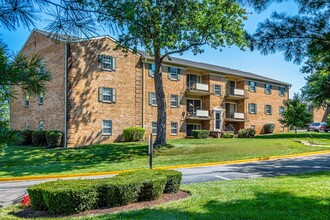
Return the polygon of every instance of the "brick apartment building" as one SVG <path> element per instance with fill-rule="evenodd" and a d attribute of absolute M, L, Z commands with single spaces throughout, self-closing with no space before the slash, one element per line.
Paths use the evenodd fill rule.
<path fill-rule="evenodd" d="M 156 132 L 157 107 L 154 86 L 152 57 L 142 51 L 135 53 L 130 52 L 126 54 L 119 50 L 113 50 L 117 42 L 108 36 L 88 39 L 81 39 L 57 35 L 50 37 L 48 33 L 34 29 L 21 51 L 25 56 L 37 53 L 44 57 L 44 62 L 53 75 L 53 80 L 46 85 L 47 92 L 37 97 L 32 97 L 15 88 L 18 93 L 17 98 L 11 104 L 11 128 L 20 129 L 43 130 L 60 130 L 64 132 L 67 146 L 77 146 L 115 141 L 120 139 L 124 128 L 132 126 L 140 126 L 146 128 L 146 136 Z M 278 120 L 283 109 L 283 101 L 288 99 L 290 84 L 250 73 L 208 64 L 176 58 L 164 60 L 163 69 L 163 81 L 167 104 L 167 138 L 179 138 L 190 136 L 193 129 L 206 129 L 216 134 L 222 131 L 253 127 L 260 133 L 265 123 L 275 123 L 275 132 L 285 131 Z"/>

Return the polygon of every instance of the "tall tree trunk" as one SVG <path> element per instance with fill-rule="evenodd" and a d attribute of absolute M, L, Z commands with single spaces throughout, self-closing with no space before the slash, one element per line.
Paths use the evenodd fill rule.
<path fill-rule="evenodd" d="M 159 146 L 163 146 L 167 145 L 166 140 L 166 110 L 166 101 L 163 86 L 162 72 L 161 67 L 161 63 L 160 50 L 155 50 L 154 58 L 155 64 L 154 82 L 155 86 L 155 90 L 157 102 L 157 135 L 156 140 L 154 144 L 155 147 Z"/>

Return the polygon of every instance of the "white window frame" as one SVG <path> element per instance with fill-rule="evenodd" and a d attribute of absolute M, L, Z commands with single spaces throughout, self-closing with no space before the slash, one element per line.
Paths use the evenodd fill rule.
<path fill-rule="evenodd" d="M 29 130 L 30 128 L 29 122 L 25 122 L 25 130 Z"/>
<path fill-rule="evenodd" d="M 177 95 L 171 94 L 170 97 L 170 107 L 175 108 L 179 107 L 179 96 Z M 172 104 L 175 103 L 174 105 Z"/>
<path fill-rule="evenodd" d="M 116 101 L 116 89 L 112 88 L 105 87 L 101 87 L 100 89 L 99 87 L 99 100 L 100 102 L 109 103 L 115 103 Z M 110 99 L 105 99 L 104 97 L 108 97 Z"/>
<path fill-rule="evenodd" d="M 269 95 L 272 94 L 272 85 L 270 84 L 265 84 L 265 94 Z M 267 88 L 268 85 L 269 88 Z"/>
<path fill-rule="evenodd" d="M 112 126 L 113 128 L 112 124 L 112 120 L 102 120 L 102 135 L 112 135 Z M 110 133 L 104 132 L 104 129 L 110 129 L 111 132 Z M 110 122 L 111 125 L 108 126 L 107 124 L 105 127 L 105 122 Z"/>
<path fill-rule="evenodd" d="M 250 128 L 255 130 L 255 125 L 250 125 Z"/>
<path fill-rule="evenodd" d="M 109 71 L 115 71 L 115 65 L 116 61 L 114 57 L 109 55 L 102 54 L 100 55 L 101 57 L 100 61 L 102 70 Z"/>
<path fill-rule="evenodd" d="M 222 96 L 222 86 L 217 84 L 214 84 L 213 87 L 214 91 L 214 95 L 218 96 Z M 217 88 L 218 87 L 220 88 Z"/>
<path fill-rule="evenodd" d="M 41 120 L 39 122 L 39 130 L 44 130 L 44 129 L 45 125 L 44 127 L 44 122 L 45 121 Z"/>
<path fill-rule="evenodd" d="M 222 131 L 223 125 L 223 110 L 219 108 L 214 108 L 214 131 Z M 219 126 L 220 128 L 218 129 L 216 128 L 217 124 L 216 114 L 220 114 L 220 121 Z"/>
<path fill-rule="evenodd" d="M 279 90 L 279 96 L 285 96 L 286 92 L 286 88 L 285 87 L 281 87 L 280 85 Z M 283 94 L 281 93 L 281 89 L 283 89 Z"/>
<path fill-rule="evenodd" d="M 179 68 L 173 67 L 168 67 L 168 72 L 170 81 L 171 80 L 175 80 L 175 81 L 179 80 L 179 76 L 178 78 L 179 73 L 177 72 L 179 72 Z M 172 72 L 172 70 L 175 70 L 175 72 Z"/>
<path fill-rule="evenodd" d="M 152 121 L 154 122 L 151 123 L 152 133 L 153 135 L 157 135 L 157 122 Z"/>
<path fill-rule="evenodd" d="M 283 116 L 283 112 L 285 111 L 285 107 L 284 106 L 280 106 L 279 109 L 279 115 L 282 116 Z"/>
<path fill-rule="evenodd" d="M 266 105 L 265 106 L 265 114 L 268 115 L 272 115 L 272 106 L 268 104 Z M 269 107 L 270 112 L 268 114 L 267 109 L 268 105 Z"/>
<path fill-rule="evenodd" d="M 152 92 L 150 92 L 149 95 L 149 99 L 151 98 L 151 102 L 150 99 L 149 102 L 151 106 L 157 106 L 157 102 L 156 93 Z M 151 95 L 152 97 L 150 97 Z"/>
<path fill-rule="evenodd" d="M 43 105 L 44 103 L 44 95 L 45 94 L 41 93 L 39 95 L 39 105 Z"/>
<path fill-rule="evenodd" d="M 170 134 L 173 135 L 178 135 L 178 123 L 176 122 L 171 122 L 170 125 L 171 125 L 170 128 Z M 177 132 L 172 132 L 174 130 Z"/>
<path fill-rule="evenodd" d="M 252 92 L 256 92 L 256 82 L 254 81 L 249 81 L 249 91 Z M 254 86 L 251 85 L 252 83 L 253 85 Z"/>
<path fill-rule="evenodd" d="M 249 103 L 248 108 L 249 115 L 250 114 L 257 114 L 257 104 L 255 103 Z M 254 111 L 253 112 L 249 110 L 251 109 L 249 107 L 253 105 L 254 107 Z"/>

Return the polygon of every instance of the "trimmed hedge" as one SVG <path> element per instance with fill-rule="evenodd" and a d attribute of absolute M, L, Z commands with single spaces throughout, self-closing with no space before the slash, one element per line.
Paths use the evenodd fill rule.
<path fill-rule="evenodd" d="M 30 130 L 25 130 L 21 132 L 20 135 L 22 139 L 22 140 L 20 144 L 20 145 L 24 146 L 33 144 L 32 143 L 32 132 L 34 131 Z"/>
<path fill-rule="evenodd" d="M 208 130 L 192 130 L 192 136 L 196 139 L 203 139 L 208 138 L 208 137 L 210 133 L 210 131 Z"/>
<path fill-rule="evenodd" d="M 123 134 L 124 140 L 128 142 L 137 141 L 141 141 L 144 137 L 145 133 L 145 129 L 140 127 L 129 127 L 131 128 L 126 128 L 123 130 Z"/>
<path fill-rule="evenodd" d="M 263 128 L 263 132 L 266 134 L 273 133 L 273 132 L 275 128 L 275 124 L 273 123 L 268 123 L 264 125 Z"/>
<path fill-rule="evenodd" d="M 256 130 L 252 128 L 248 128 L 247 130 L 246 128 L 248 136 L 250 137 L 254 137 L 256 133 Z"/>
<path fill-rule="evenodd" d="M 47 131 L 46 134 L 46 138 L 48 147 L 53 148 L 57 147 L 61 147 L 62 145 L 63 133 L 60 131 Z"/>
<path fill-rule="evenodd" d="M 33 131 L 32 134 L 32 144 L 36 146 L 45 146 L 47 144 L 46 135 L 46 131 Z"/>
<path fill-rule="evenodd" d="M 222 138 L 234 138 L 234 134 L 232 133 L 223 133 L 222 136 Z"/>
<path fill-rule="evenodd" d="M 147 201 L 154 200 L 160 197 L 162 193 L 166 192 L 173 193 L 178 191 L 181 183 L 182 175 L 180 172 L 168 170 L 142 170 L 139 171 L 123 173 L 111 178 L 87 180 L 61 180 L 42 183 L 28 188 L 28 192 L 30 197 L 33 209 L 39 211 L 46 210 L 50 213 L 55 215 L 66 214 L 71 214 L 100 207 L 113 207 L 120 206 L 139 201 Z"/>
<path fill-rule="evenodd" d="M 240 138 L 247 138 L 255 136 L 256 131 L 253 129 L 251 128 L 247 128 L 249 129 L 240 129 L 237 134 L 237 137 Z"/>

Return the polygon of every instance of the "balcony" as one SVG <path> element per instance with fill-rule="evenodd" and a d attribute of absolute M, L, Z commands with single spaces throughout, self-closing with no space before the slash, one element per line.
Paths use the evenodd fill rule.
<path fill-rule="evenodd" d="M 190 95 L 210 95 L 211 93 L 209 91 L 209 86 L 208 84 L 196 83 L 189 83 L 189 86 L 187 86 L 187 94 Z"/>
<path fill-rule="evenodd" d="M 243 122 L 247 121 L 246 115 L 243 113 L 236 112 L 232 112 L 227 114 L 226 115 L 226 121 L 232 121 Z"/>
<path fill-rule="evenodd" d="M 239 89 L 232 87 L 228 88 L 227 88 L 226 92 L 226 96 L 227 98 L 236 99 L 243 99 L 248 98 L 248 92 L 244 91 L 246 90 Z"/>
<path fill-rule="evenodd" d="M 187 112 L 186 119 L 195 120 L 211 120 L 210 113 L 208 110 L 197 110 L 194 112 Z"/>

